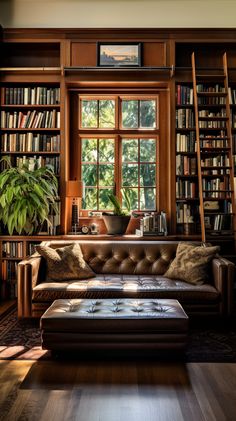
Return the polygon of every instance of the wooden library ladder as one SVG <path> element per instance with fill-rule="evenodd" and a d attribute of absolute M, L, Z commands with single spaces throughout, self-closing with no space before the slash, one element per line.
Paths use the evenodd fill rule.
<path fill-rule="evenodd" d="M 234 181 L 233 150 L 230 105 L 230 99 L 228 83 L 227 58 L 226 52 L 224 53 L 222 63 L 222 71 L 215 70 L 207 73 L 203 73 L 203 69 L 198 69 L 196 74 L 195 55 L 193 51 L 191 59 L 192 63 L 193 93 L 195 117 L 197 155 L 197 162 L 199 193 L 199 207 L 202 242 L 206 244 L 208 233 L 212 239 L 214 234 L 234 236 L 236 229 L 235 206 Z M 212 210 L 206 210 L 206 201 Z M 206 216 L 208 216 L 208 224 L 206 228 Z M 216 206 L 212 206 L 214 201 Z"/>

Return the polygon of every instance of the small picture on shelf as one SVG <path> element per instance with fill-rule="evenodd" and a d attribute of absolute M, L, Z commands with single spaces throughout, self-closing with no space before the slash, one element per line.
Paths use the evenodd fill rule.
<path fill-rule="evenodd" d="M 98 43 L 97 48 L 97 65 L 107 67 L 137 67 L 141 66 L 141 43 Z"/>

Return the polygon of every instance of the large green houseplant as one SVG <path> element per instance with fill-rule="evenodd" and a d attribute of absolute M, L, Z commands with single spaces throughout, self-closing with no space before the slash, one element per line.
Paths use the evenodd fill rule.
<path fill-rule="evenodd" d="M 121 192 L 127 209 L 123 210 L 117 197 L 113 194 L 109 194 L 108 197 L 110 202 L 113 206 L 113 213 L 104 212 L 103 215 L 104 222 L 107 229 L 107 233 L 113 235 L 118 235 L 116 234 L 122 235 L 126 232 L 130 219 L 131 204 L 129 195 L 126 190 L 122 189 Z"/>
<path fill-rule="evenodd" d="M 47 221 L 50 226 L 51 224 L 48 218 L 51 208 L 57 214 L 56 200 L 58 193 L 58 182 L 52 167 L 43 167 L 32 170 L 29 169 L 27 164 L 20 168 L 12 166 L 9 157 L 5 157 L 0 161 L 5 161 L 7 168 L 0 173 L 0 219 L 3 229 L 7 229 L 10 236 L 14 233 L 21 234 L 33 234 L 39 231 L 43 223 Z"/>

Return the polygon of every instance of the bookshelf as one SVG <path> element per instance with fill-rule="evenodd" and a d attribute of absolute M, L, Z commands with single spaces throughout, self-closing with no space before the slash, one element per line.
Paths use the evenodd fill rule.
<path fill-rule="evenodd" d="M 60 51 L 60 42 L 25 42 L 1 43 L 0 86 L 0 121 L 1 125 L 0 142 L 0 158 L 8 156 L 13 166 L 22 167 L 25 163 L 32 169 L 48 165 L 52 166 L 59 182 L 59 189 L 63 177 L 61 171 L 61 102 Z M 54 227 L 50 230 L 46 223 L 42 228 L 43 237 L 8 236 L 1 226 L 0 257 L 1 280 L 0 285 L 0 300 L 16 299 L 17 291 L 16 285 L 17 279 L 17 263 L 34 252 L 34 246 L 42 241 L 45 235 L 60 233 L 59 216 L 48 215 Z M 4 169 L 6 164 L 2 162 L 0 166 L 0 170 Z M 60 200 L 57 205 L 60 207 Z"/>
<path fill-rule="evenodd" d="M 176 232 L 179 234 L 184 234 L 186 235 L 199 233 L 198 229 L 199 217 L 199 206 L 197 168 L 196 139 L 193 99 L 193 88 L 191 83 L 177 83 L 175 89 L 176 111 L 175 121 L 176 121 L 175 129 L 176 135 Z"/>
<path fill-rule="evenodd" d="M 200 213 L 201 233 L 203 242 L 209 241 L 215 235 L 222 235 L 234 237 L 235 225 L 235 205 L 232 150 L 232 118 L 231 114 L 228 81 L 227 56 L 225 52 L 222 58 L 222 71 L 217 75 L 208 73 L 204 74 L 197 72 L 195 62 L 195 54 L 192 53 L 193 94 L 195 114 L 196 130 L 198 174 Z"/>
<path fill-rule="evenodd" d="M 120 92 L 124 94 L 133 90 L 134 94 L 144 91 L 151 95 L 158 93 L 160 100 L 159 118 L 160 124 L 160 132 L 158 144 L 159 162 L 158 168 L 159 210 L 163 209 L 167 211 L 169 233 L 176 239 L 187 240 L 196 240 L 201 239 L 198 162 L 197 158 L 195 112 L 193 100 L 193 84 L 191 64 L 191 55 L 194 50 L 196 54 L 196 67 L 204 69 L 204 78 L 198 83 L 204 86 L 210 82 L 214 85 L 219 84 L 217 76 L 222 65 L 222 55 L 227 50 L 231 101 L 231 117 L 233 152 L 233 166 L 236 166 L 236 30 L 208 29 L 128 29 L 32 29 L 3 29 L 0 45 L 0 109 L 1 115 L 0 156 L 8 155 L 14 165 L 20 165 L 27 160 L 33 165 L 53 164 L 57 174 L 60 188 L 61 208 L 61 227 L 50 236 L 46 230 L 42 236 L 7 236 L 2 230 L 0 240 L 0 269 L 4 268 L 4 273 L 13 272 L 13 267 L 8 270 L 7 265 L 17 263 L 22 257 L 14 255 L 14 247 L 18 250 L 18 242 L 23 244 L 23 258 L 33 252 L 35 244 L 47 239 L 58 238 L 66 239 L 70 228 L 70 199 L 65 197 L 65 181 L 76 178 L 80 157 L 77 128 L 78 114 L 73 97 L 79 94 L 104 94 L 104 89 L 111 94 Z M 201 95 L 202 100 L 207 103 L 199 103 L 200 131 L 207 129 L 203 147 L 207 147 L 211 141 L 211 157 L 208 150 L 202 154 L 202 162 L 208 166 L 209 174 L 204 174 L 204 189 L 206 194 L 211 190 L 227 190 L 230 186 L 225 182 L 225 189 L 222 188 L 222 179 L 227 180 L 228 175 L 214 174 L 216 164 L 219 172 L 229 165 L 222 159 L 228 155 L 221 134 L 214 136 L 218 127 L 204 127 L 210 116 L 213 124 L 224 124 L 221 104 L 213 103 L 209 104 L 209 95 Z M 104 69 L 97 67 L 97 42 L 103 40 L 115 42 L 119 39 L 123 42 L 142 41 L 142 67 L 134 69 Z M 223 198 L 213 197 L 206 201 L 213 207 L 215 202 L 219 202 L 219 209 L 211 209 L 207 222 L 207 227 L 221 224 L 220 220 L 225 213 L 230 211 Z M 234 240 L 229 245 L 229 237 L 222 233 L 214 234 L 211 241 L 222 245 L 225 255 L 234 254 Z M 102 222 L 90 219 L 86 214 L 81 214 L 81 224 L 101 223 L 101 234 L 106 235 Z M 217 162 L 219 154 L 213 152 L 213 147 L 221 149 L 221 162 Z M 136 228 L 137 220 L 133 220 L 129 234 Z M 5 250 L 10 242 L 10 254 L 6 257 Z M 207 73 L 214 73 L 214 80 L 209 80 Z"/>

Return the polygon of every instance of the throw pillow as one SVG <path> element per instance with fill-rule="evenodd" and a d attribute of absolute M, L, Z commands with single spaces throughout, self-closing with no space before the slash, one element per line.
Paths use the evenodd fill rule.
<path fill-rule="evenodd" d="M 221 247 L 215 246 L 206 246 L 208 247 L 198 246 L 186 243 L 179 243 L 176 252 L 176 256 L 170 265 L 164 276 L 173 279 L 179 279 L 192 284 L 199 285 L 203 284 L 209 279 L 209 275 L 210 269 L 209 264 L 219 251 Z"/>
<path fill-rule="evenodd" d="M 81 279 L 87 279 L 95 276 L 95 273 L 93 271 L 85 261 L 79 244 L 75 243 L 75 244 L 61 248 L 53 249 L 50 247 L 40 245 L 36 247 L 37 252 L 46 259 L 47 267 L 47 281 L 63 281 Z"/>

